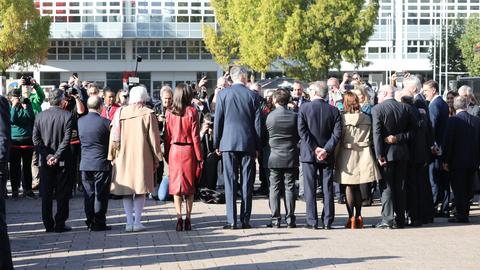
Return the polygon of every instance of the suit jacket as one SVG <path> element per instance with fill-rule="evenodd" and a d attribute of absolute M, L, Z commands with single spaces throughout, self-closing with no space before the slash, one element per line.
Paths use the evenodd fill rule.
<path fill-rule="evenodd" d="M 443 157 L 442 155 L 443 162 L 448 164 L 450 169 L 478 169 L 480 162 L 480 118 L 473 116 L 466 112 L 460 112 L 448 119 L 443 146 Z"/>
<path fill-rule="evenodd" d="M 90 112 L 78 120 L 78 127 L 79 137 L 81 144 L 81 150 L 80 171 L 109 171 L 111 166 L 109 161 L 107 160 L 110 129 L 110 120 L 102 117 L 97 113 L 93 112 Z"/>
<path fill-rule="evenodd" d="M 433 144 L 433 138 L 432 129 L 429 118 L 428 113 L 425 109 L 424 103 L 414 101 L 416 105 L 411 105 L 412 111 L 416 118 L 416 127 L 415 138 L 410 144 L 410 151 L 411 157 L 410 161 L 415 164 L 423 164 L 431 162 L 431 152 L 430 148 Z"/>
<path fill-rule="evenodd" d="M 214 147 L 223 151 L 231 151 L 248 152 L 252 154 L 261 149 L 261 109 L 258 103 L 258 99 L 257 94 L 250 90 L 242 84 L 235 84 L 230 87 L 223 90 L 218 93 L 217 101 L 215 110 L 214 129 Z"/>
<path fill-rule="evenodd" d="M 72 113 L 71 113 L 56 106 L 52 106 L 51 108 L 38 114 L 34 123 L 33 138 L 33 142 L 37 152 L 39 155 L 39 166 L 47 166 L 46 157 L 51 154 L 59 161 L 59 165 L 62 165 L 62 161 L 70 158 L 69 155 L 70 154 L 69 145 L 72 133 Z"/>
<path fill-rule="evenodd" d="M 404 161 L 409 160 L 409 142 L 413 140 L 417 123 L 415 116 L 410 105 L 398 102 L 394 98 L 388 99 L 372 108 L 373 130 L 373 135 L 375 151 L 377 159 L 384 157 L 388 161 Z M 391 135 L 396 136 L 397 142 L 394 144 L 388 144 L 384 142 L 384 139 Z"/>
<path fill-rule="evenodd" d="M 307 103 L 303 104 L 299 111 L 298 120 L 298 131 L 301 139 L 300 150 L 300 161 L 305 162 L 312 163 L 317 161 L 314 151 L 317 147 L 324 148 L 328 154 L 326 160 L 319 162 L 325 164 L 333 164 L 335 147 L 341 138 L 342 132 L 342 122 L 340 113 L 338 109 L 330 105 L 325 100 L 317 99 Z"/>
<path fill-rule="evenodd" d="M 9 162 L 9 156 L 11 140 L 11 134 L 10 113 L 10 107 L 8 102 L 6 98 L 0 95 L 0 163 Z"/>
<path fill-rule="evenodd" d="M 298 114 L 283 107 L 278 107 L 268 115 L 266 121 L 267 135 L 270 148 L 270 154 L 268 158 L 268 168 L 294 168 L 299 166 L 299 159 L 298 146 L 299 137 L 297 129 Z"/>
<path fill-rule="evenodd" d="M 432 125 L 434 136 L 434 141 L 437 145 L 441 147 L 444 140 L 444 136 L 445 132 L 446 124 L 449 117 L 449 111 L 447 103 L 441 97 L 437 97 L 429 103 L 429 112 L 430 120 Z"/>

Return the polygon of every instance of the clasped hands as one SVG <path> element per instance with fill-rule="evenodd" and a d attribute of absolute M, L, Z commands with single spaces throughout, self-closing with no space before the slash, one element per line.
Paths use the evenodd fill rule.
<path fill-rule="evenodd" d="M 322 148 L 318 147 L 315 150 L 315 155 L 317 159 L 317 160 L 322 161 L 326 159 L 328 154 L 326 150 Z"/>
<path fill-rule="evenodd" d="M 51 154 L 47 156 L 47 165 L 49 166 L 53 166 L 57 165 L 58 161 L 57 157 L 56 159 L 54 155 Z"/>
<path fill-rule="evenodd" d="M 390 135 L 384 138 L 384 142 L 388 144 L 395 144 L 397 141 L 397 139 L 395 135 Z"/>

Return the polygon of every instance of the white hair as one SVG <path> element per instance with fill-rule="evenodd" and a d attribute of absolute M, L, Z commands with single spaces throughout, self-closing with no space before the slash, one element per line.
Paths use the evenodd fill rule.
<path fill-rule="evenodd" d="M 243 66 L 233 66 L 230 71 L 230 73 L 232 80 L 237 81 L 241 80 L 243 76 L 244 77 L 247 78 L 248 74 L 248 69 Z"/>
<path fill-rule="evenodd" d="M 411 87 L 415 86 L 415 93 L 419 93 L 422 88 L 422 86 L 421 82 L 418 78 L 417 76 L 411 75 L 404 79 L 403 82 L 404 88 Z"/>
<path fill-rule="evenodd" d="M 141 85 L 132 88 L 129 93 L 129 98 L 128 103 L 129 105 L 139 103 L 146 103 L 149 99 L 149 97 L 146 86 Z"/>
<path fill-rule="evenodd" d="M 164 93 L 167 92 L 171 93 L 173 96 L 173 91 L 171 87 L 168 85 L 164 85 L 160 90 L 160 96 L 163 96 Z"/>
<path fill-rule="evenodd" d="M 467 85 L 465 85 L 461 86 L 458 90 L 458 93 L 465 91 L 469 96 L 472 96 L 473 94 L 472 88 L 471 87 Z"/>

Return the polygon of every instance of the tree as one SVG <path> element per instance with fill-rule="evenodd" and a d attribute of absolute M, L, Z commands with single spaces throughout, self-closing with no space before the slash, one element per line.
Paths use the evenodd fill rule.
<path fill-rule="evenodd" d="M 286 72 L 309 80 L 313 80 L 325 77 L 331 68 L 339 69 L 342 61 L 354 63 L 358 66 L 367 64 L 364 59 L 365 53 L 363 47 L 373 33 L 379 7 L 378 0 L 369 1 L 367 7 L 364 0 L 317 0 L 310 4 L 297 6 L 293 14 L 286 23 L 286 32 L 283 40 L 282 55 L 285 59 Z"/>
<path fill-rule="evenodd" d="M 461 52 L 459 44 L 459 40 L 465 30 L 464 21 L 462 20 L 457 20 L 454 24 L 450 25 L 448 29 L 448 43 L 447 47 L 448 51 L 448 72 L 464 72 L 466 69 L 464 62 L 463 56 Z M 436 48 L 430 48 L 429 53 L 429 59 L 433 69 L 438 69 L 439 63 L 440 58 L 443 58 L 442 65 L 442 70 L 445 70 L 445 63 L 444 59 L 445 51 L 444 49 L 440 50 L 440 42 L 436 42 Z M 445 49 L 445 43 L 441 46 Z M 443 27 L 442 33 L 446 31 Z M 435 51 L 436 57 L 433 56 Z M 432 43 L 433 45 L 433 38 Z"/>
<path fill-rule="evenodd" d="M 34 65 L 42 62 L 46 57 L 49 44 L 48 36 L 49 37 L 50 17 L 41 17 L 35 8 L 32 0 L 0 0 L 0 14 L 2 14 L 0 21 L 0 70 L 5 77 L 6 70 L 15 64 L 22 66 Z"/>
<path fill-rule="evenodd" d="M 204 40 L 207 47 L 214 57 L 217 62 L 225 67 L 229 65 L 232 59 L 238 59 L 237 63 L 248 66 L 255 71 L 262 72 L 266 72 L 273 61 L 279 57 L 282 44 L 286 21 L 294 8 L 294 6 L 302 1 L 296 0 L 212 0 L 211 2 L 215 11 L 217 22 L 219 27 L 218 31 L 211 27 L 204 27 L 205 40 Z"/>
<path fill-rule="evenodd" d="M 234 59 L 238 59 L 238 63 L 246 65 L 256 71 L 265 72 L 274 61 L 282 61 L 288 75 L 298 78 L 312 80 L 324 77 L 331 68 L 339 68 L 342 61 L 346 61 L 361 65 L 367 64 L 364 60 L 365 53 L 363 47 L 373 33 L 378 11 L 378 0 L 371 0 L 365 7 L 365 0 L 212 0 L 212 5 L 216 13 L 219 28 L 217 32 L 212 28 L 205 28 L 205 43 L 217 62 L 223 65 L 227 65 Z"/>
<path fill-rule="evenodd" d="M 459 46 L 461 50 L 464 60 L 465 65 L 471 76 L 480 76 L 480 52 L 477 52 L 477 47 L 480 43 L 480 16 L 477 14 L 471 16 L 467 21 L 465 28 L 465 33 L 461 37 L 459 42 Z"/>

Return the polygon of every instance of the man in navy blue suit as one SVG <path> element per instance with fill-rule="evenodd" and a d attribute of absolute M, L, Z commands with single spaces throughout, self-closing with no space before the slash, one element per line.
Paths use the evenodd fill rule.
<path fill-rule="evenodd" d="M 318 229 L 318 219 L 316 195 L 317 183 L 317 176 L 321 178 L 323 182 L 323 190 L 324 208 L 322 214 L 322 226 L 326 229 L 330 229 L 334 219 L 333 177 L 334 152 L 335 148 L 341 137 L 342 129 L 342 123 L 340 114 L 337 108 L 328 104 L 328 91 L 327 84 L 322 81 L 313 83 L 310 87 L 310 94 L 313 95 L 311 102 L 303 104 L 299 111 L 298 120 L 298 131 L 301 139 L 300 152 L 300 162 L 302 163 L 304 179 L 304 197 L 306 204 L 306 228 L 313 229 Z"/>
<path fill-rule="evenodd" d="M 81 155 L 80 168 L 84 189 L 85 203 L 86 223 L 90 230 L 95 231 L 100 231 L 111 230 L 110 226 L 106 226 L 106 215 L 110 190 L 111 176 L 111 164 L 107 159 L 110 127 L 109 129 L 110 122 L 108 119 L 101 117 L 102 106 L 102 102 L 99 96 L 92 96 L 87 100 L 88 114 L 78 119 L 79 138 L 81 142 Z"/>
<path fill-rule="evenodd" d="M 447 176 L 441 165 L 442 148 L 449 111 L 448 106 L 439 94 L 438 82 L 431 80 L 424 83 L 423 88 L 426 98 L 430 103 L 428 109 L 434 135 L 434 144 L 431 148 L 434 159 L 429 168 L 429 172 L 436 215 L 438 217 L 449 217 L 449 209 L 450 189 Z"/>
<path fill-rule="evenodd" d="M 11 139 L 10 109 L 7 99 L 0 95 L 0 183 L 6 183 L 7 179 L 7 164 L 9 159 L 9 155 Z M 0 260 L 0 269 L 4 269 L 8 270 L 13 269 L 13 266 L 11 256 L 10 244 L 8 236 L 5 212 L 5 202 L 6 190 L 0 190 Z M 2 184 L 1 187 L 7 186 Z"/>
<path fill-rule="evenodd" d="M 456 115 L 448 119 L 443 146 L 443 168 L 450 173 L 450 182 L 455 199 L 456 209 L 456 213 L 455 217 L 448 220 L 450 222 L 458 222 L 465 223 L 469 222 L 470 199 L 473 197 L 472 189 L 473 179 L 475 171 L 478 170 L 480 163 L 480 118 L 471 115 L 467 112 L 469 103 L 469 99 L 463 96 L 457 96 L 454 101 L 454 107 L 456 111 Z"/>
<path fill-rule="evenodd" d="M 238 66 L 233 66 L 230 72 L 233 82 L 232 86 L 219 92 L 216 102 L 214 126 L 214 147 L 218 153 L 222 155 L 224 170 L 227 223 L 224 227 L 226 229 L 235 229 L 237 222 L 236 195 L 239 178 L 242 191 L 242 199 L 240 217 L 242 228 L 246 229 L 251 228 L 250 222 L 250 218 L 252 206 L 252 198 L 253 186 L 255 178 L 255 156 L 261 148 L 261 113 L 257 95 L 246 87 L 247 79 L 247 71 L 244 67 Z"/>

